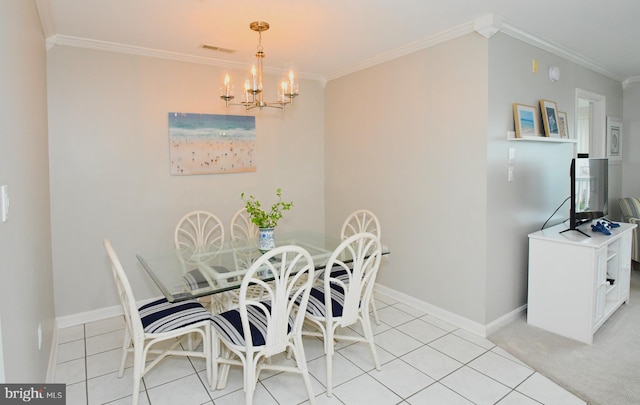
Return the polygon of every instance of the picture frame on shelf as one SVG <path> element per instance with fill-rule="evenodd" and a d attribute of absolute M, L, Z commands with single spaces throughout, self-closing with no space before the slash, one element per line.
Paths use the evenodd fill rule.
<path fill-rule="evenodd" d="M 567 113 L 565 112 L 559 111 L 557 112 L 558 116 L 558 124 L 560 136 L 560 138 L 568 139 L 570 138 L 569 134 Z"/>
<path fill-rule="evenodd" d="M 535 107 L 522 104 L 514 103 L 513 106 L 516 138 L 539 136 L 539 132 L 536 111 Z"/>
<path fill-rule="evenodd" d="M 541 113 L 543 121 L 545 133 L 546 137 L 560 138 L 559 128 L 558 121 L 558 113 L 557 106 L 556 102 L 548 100 L 540 100 Z"/>
<path fill-rule="evenodd" d="M 610 163 L 622 163 L 622 121 L 620 118 L 608 116 L 607 119 L 606 141 L 607 153 L 607 157 Z"/>

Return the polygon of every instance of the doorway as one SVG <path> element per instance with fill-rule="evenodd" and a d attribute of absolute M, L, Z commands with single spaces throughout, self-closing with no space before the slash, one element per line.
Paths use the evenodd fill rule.
<path fill-rule="evenodd" d="M 576 154 L 581 153 L 588 154 L 589 157 L 597 158 L 606 157 L 606 97 L 602 95 L 594 93 L 581 89 L 576 89 L 575 117 L 576 139 L 577 139 Z"/>

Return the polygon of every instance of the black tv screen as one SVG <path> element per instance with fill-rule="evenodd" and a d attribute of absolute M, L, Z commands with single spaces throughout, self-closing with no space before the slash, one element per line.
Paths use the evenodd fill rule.
<path fill-rule="evenodd" d="M 571 196 L 570 219 L 570 229 L 574 229 L 579 225 L 590 220 L 601 218 L 608 214 L 608 159 L 604 158 L 573 158 L 571 166 Z"/>

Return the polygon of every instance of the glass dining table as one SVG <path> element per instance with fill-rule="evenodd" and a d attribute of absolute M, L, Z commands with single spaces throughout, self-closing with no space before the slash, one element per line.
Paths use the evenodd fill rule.
<path fill-rule="evenodd" d="M 162 251 L 140 253 L 136 255 L 143 268 L 161 291 L 168 301 L 175 302 L 221 293 L 239 288 L 244 275 L 254 261 L 263 254 L 258 249 L 257 239 L 229 240 L 225 243 Z M 338 238 L 311 231 L 299 231 L 276 235 L 276 246 L 293 245 L 305 248 L 311 255 L 316 270 L 324 269 L 331 255 L 342 241 Z M 268 282 L 270 275 L 266 270 L 262 277 Z M 382 255 L 390 254 L 389 250 L 383 249 Z"/>

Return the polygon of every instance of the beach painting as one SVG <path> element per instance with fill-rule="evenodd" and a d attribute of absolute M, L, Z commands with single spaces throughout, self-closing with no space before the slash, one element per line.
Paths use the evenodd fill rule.
<path fill-rule="evenodd" d="M 517 104 L 513 104 L 516 137 L 518 138 L 530 136 L 537 136 L 539 132 L 536 117 L 535 107 L 516 103 Z"/>
<path fill-rule="evenodd" d="M 256 172 L 255 151 L 256 129 L 254 116 L 244 116 L 189 113 L 168 112 L 168 120 L 171 168 L 171 175 L 191 175 L 248 172 Z"/>

